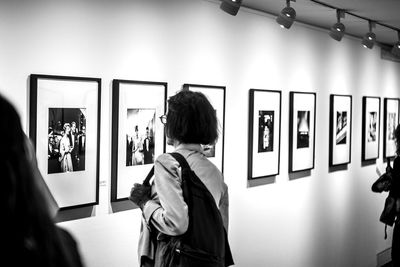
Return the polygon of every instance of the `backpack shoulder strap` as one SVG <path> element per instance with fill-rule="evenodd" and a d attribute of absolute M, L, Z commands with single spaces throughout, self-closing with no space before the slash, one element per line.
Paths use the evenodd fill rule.
<path fill-rule="evenodd" d="M 171 152 L 173 153 L 168 153 L 175 158 L 175 160 L 179 162 L 180 166 L 184 169 L 189 169 L 189 170 L 191 169 L 188 163 L 184 157 L 184 156 L 179 153 L 175 152 Z"/>

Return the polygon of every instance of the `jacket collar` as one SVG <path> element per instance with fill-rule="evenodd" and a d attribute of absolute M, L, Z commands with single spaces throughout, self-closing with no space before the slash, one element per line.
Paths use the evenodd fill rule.
<path fill-rule="evenodd" d="M 199 144 L 184 144 L 183 143 L 179 144 L 176 148 L 175 151 L 185 150 L 194 151 L 198 152 L 203 153 L 203 149 L 201 145 Z"/>

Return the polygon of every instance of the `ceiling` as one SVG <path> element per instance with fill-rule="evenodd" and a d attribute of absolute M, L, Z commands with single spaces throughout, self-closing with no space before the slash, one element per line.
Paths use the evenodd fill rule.
<path fill-rule="evenodd" d="M 397 31 L 393 29 L 400 30 L 400 0 L 319 0 L 315 2 L 311 0 L 296 0 L 296 2 L 290 2 L 290 4 L 296 11 L 296 22 L 300 22 L 311 25 L 323 28 L 327 30 L 336 22 L 336 10 L 333 8 L 343 9 L 346 11 L 345 18 L 340 20 L 346 26 L 346 34 L 361 38 L 369 31 L 368 21 L 364 19 L 369 19 L 376 22 L 376 26 L 373 30 L 377 37 L 377 42 L 381 44 L 394 45 L 398 40 Z M 243 0 L 242 7 L 245 7 L 275 15 L 278 15 L 282 9 L 286 6 L 286 0 Z M 328 5 L 327 6 L 317 3 L 318 2 Z"/>

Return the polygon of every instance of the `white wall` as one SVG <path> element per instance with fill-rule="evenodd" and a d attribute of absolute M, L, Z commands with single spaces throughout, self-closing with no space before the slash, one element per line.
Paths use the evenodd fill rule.
<path fill-rule="evenodd" d="M 140 211 L 134 210 L 113 213 L 109 203 L 111 154 L 111 79 L 168 81 L 169 94 L 173 94 L 184 83 L 226 85 L 225 177 L 230 190 L 230 241 L 237 266 L 376 266 L 376 254 L 391 246 L 391 228 L 387 241 L 383 237 L 384 226 L 378 220 L 386 196 L 372 193 L 369 187 L 376 178 L 375 165 L 361 166 L 361 110 L 362 96 L 400 97 L 400 64 L 381 60 L 379 48 L 368 50 L 361 47 L 360 40 L 345 37 L 340 43 L 330 39 L 326 31 L 295 23 L 290 30 L 283 30 L 274 22 L 274 17 L 243 9 L 234 17 L 223 13 L 215 2 L 201 1 L 112 0 L 37 1 L 8 0 L 0 2 L 0 92 L 15 104 L 22 118 L 24 127 L 28 130 L 28 75 L 34 73 L 102 78 L 102 108 L 100 172 L 100 203 L 90 218 L 60 223 L 72 232 L 79 242 L 84 259 L 88 267 L 113 266 L 137 266 L 136 252 L 139 229 Z M 247 179 L 248 92 L 250 88 L 282 90 L 281 167 L 275 183 L 249 187 Z M 290 90 L 317 92 L 316 162 L 310 176 L 291 180 L 288 174 L 288 128 L 289 94 Z M 353 129 L 352 158 L 347 170 L 329 172 L 328 163 L 329 94 L 353 95 Z M 382 167 L 382 155 L 377 161 L 378 166 Z"/>

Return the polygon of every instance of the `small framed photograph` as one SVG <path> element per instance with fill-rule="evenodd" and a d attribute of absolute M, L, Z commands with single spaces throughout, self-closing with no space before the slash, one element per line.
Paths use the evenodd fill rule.
<path fill-rule="evenodd" d="M 400 98 L 384 98 L 384 128 L 383 126 L 384 136 L 383 152 L 385 158 L 394 158 L 396 154 L 396 147 L 395 143 L 394 132 L 396 128 L 399 123 L 399 118 Z"/>
<path fill-rule="evenodd" d="M 221 172 L 223 172 L 224 158 L 224 146 L 225 106 L 225 87 L 221 86 L 208 85 L 190 84 L 183 84 L 183 90 L 197 91 L 203 93 L 208 99 L 215 110 L 219 124 L 219 131 L 220 135 L 216 143 L 211 145 L 207 145 L 203 146 L 204 152 L 208 159 L 216 165 Z"/>
<path fill-rule="evenodd" d="M 88 78 L 31 74 L 30 79 L 30 127 L 29 134 L 35 146 L 39 168 L 60 209 L 68 209 L 98 204 L 99 192 L 99 147 L 101 78 Z"/>
<path fill-rule="evenodd" d="M 165 152 L 165 143 L 164 126 L 159 118 L 166 113 L 166 105 L 167 83 L 161 82 L 138 81 L 122 80 L 113 80 L 112 113 L 112 168 L 111 191 L 111 202 L 127 200 L 131 189 L 134 183 L 142 183 L 154 164 L 154 160 L 161 154 Z"/>
<path fill-rule="evenodd" d="M 298 92 L 290 92 L 290 101 L 289 124 L 289 172 L 294 172 L 314 169 L 315 143 L 315 127 L 316 97 L 316 93 Z"/>
<path fill-rule="evenodd" d="M 281 112 L 281 92 L 279 91 L 258 89 L 250 89 L 249 94 L 249 140 L 248 171 L 248 179 L 265 178 L 269 176 L 279 175 L 280 154 Z"/>
<path fill-rule="evenodd" d="M 379 157 L 379 142 L 380 134 L 379 136 L 380 122 L 380 97 L 370 97 L 367 96 L 363 97 L 362 114 L 362 160 L 364 161 L 376 159 Z"/>
<path fill-rule="evenodd" d="M 352 95 L 340 95 L 330 94 L 330 109 L 329 152 L 329 166 L 331 167 L 339 165 L 349 164 L 351 161 L 352 119 Z"/>

